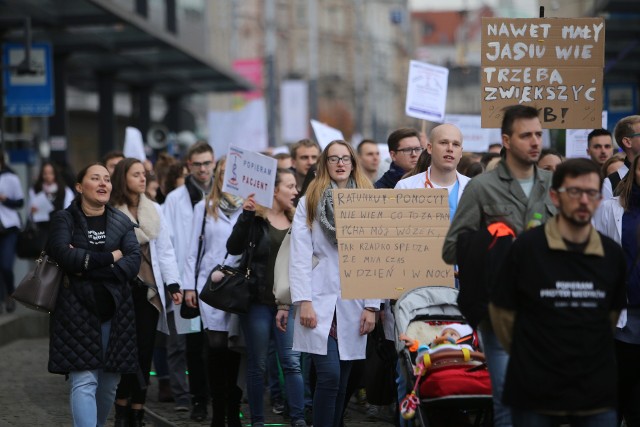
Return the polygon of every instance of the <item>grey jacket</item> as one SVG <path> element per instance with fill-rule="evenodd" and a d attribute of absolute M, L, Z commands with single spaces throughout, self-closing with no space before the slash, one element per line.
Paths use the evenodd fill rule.
<path fill-rule="evenodd" d="M 459 235 L 466 232 L 478 230 L 487 226 L 492 223 L 503 221 L 510 225 L 518 235 L 525 229 L 536 213 L 541 214 L 543 223 L 557 212 L 549 196 L 552 173 L 535 167 L 534 171 L 535 177 L 534 186 L 528 199 L 518 181 L 512 176 L 503 158 L 494 170 L 474 177 L 468 184 L 460 200 L 443 246 L 443 260 L 449 264 L 456 264 L 456 246 Z"/>

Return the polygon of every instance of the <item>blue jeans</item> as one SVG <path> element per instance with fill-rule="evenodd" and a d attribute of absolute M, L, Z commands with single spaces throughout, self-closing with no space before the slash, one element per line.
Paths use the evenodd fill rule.
<path fill-rule="evenodd" d="M 13 269 L 16 256 L 16 246 L 18 235 L 18 228 L 11 228 L 3 234 L 0 234 L 0 304 L 9 296 L 14 292 L 14 276 Z"/>
<path fill-rule="evenodd" d="M 277 310 L 275 306 L 255 303 L 251 305 L 248 313 L 240 317 L 247 348 L 247 388 L 252 424 L 264 421 L 264 384 L 270 336 L 274 334 L 277 353 L 284 377 L 286 393 L 292 422 L 304 419 L 304 392 L 302 376 L 300 366 L 300 353 L 292 351 L 293 337 L 293 329 L 295 322 L 293 309 L 289 312 L 288 327 L 285 334 L 276 328 L 275 318 Z"/>
<path fill-rule="evenodd" d="M 494 427 L 507 427 L 512 426 L 511 413 L 510 408 L 502 403 L 502 398 L 508 363 L 509 359 L 509 355 L 503 348 L 496 336 L 489 321 L 482 321 L 478 328 L 481 344 L 485 355 L 491 381 L 493 398 L 494 420 Z"/>
<path fill-rule="evenodd" d="M 267 365 L 268 386 L 269 390 L 271 405 L 275 402 L 284 400 L 280 380 L 280 370 L 277 359 L 277 354 L 275 340 L 272 336 L 269 342 Z"/>
<path fill-rule="evenodd" d="M 596 414 L 584 416 L 577 416 L 573 415 L 565 416 L 555 416 L 542 414 L 531 411 L 516 408 L 512 408 L 512 413 L 513 423 L 515 427 L 557 427 L 568 424 L 572 427 L 616 427 L 618 424 L 616 410 L 611 410 Z"/>
<path fill-rule="evenodd" d="M 115 399 L 116 389 L 120 379 L 120 373 L 108 373 L 99 369 L 88 371 L 73 371 L 69 373 L 71 414 L 72 413 L 74 427 L 100 427 L 104 426 Z M 102 324 L 101 328 L 103 357 L 106 353 L 107 344 L 108 345 L 111 321 Z"/>
<path fill-rule="evenodd" d="M 352 364 L 352 361 L 341 361 L 339 354 L 337 341 L 329 335 L 327 347 L 327 355 L 311 354 L 316 371 L 317 377 L 316 386 L 313 403 L 313 425 L 320 427 L 339 427 L 341 424 L 341 420 L 344 404 L 347 385 Z"/>

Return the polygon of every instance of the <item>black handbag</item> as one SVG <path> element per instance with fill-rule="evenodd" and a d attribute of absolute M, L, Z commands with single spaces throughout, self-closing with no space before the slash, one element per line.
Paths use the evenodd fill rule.
<path fill-rule="evenodd" d="M 244 253 L 240 264 L 241 267 L 236 268 L 225 265 L 228 254 L 225 257 L 222 264 L 216 266 L 207 277 L 207 281 L 200 294 L 199 298 L 207 304 L 217 309 L 236 314 L 247 314 L 252 300 L 252 296 L 256 287 L 256 279 L 251 273 L 251 265 L 255 244 L 251 238 L 248 247 Z M 215 271 L 221 271 L 225 276 L 218 282 L 211 281 L 211 274 Z"/>
<path fill-rule="evenodd" d="M 26 223 L 25 227 L 19 232 L 16 247 L 16 254 L 19 258 L 28 259 L 37 259 L 43 250 L 44 250 L 48 236 L 48 230 L 39 227 L 36 223 L 29 219 Z"/>
<path fill-rule="evenodd" d="M 36 261 L 35 268 L 28 273 L 19 284 L 12 295 L 13 298 L 27 307 L 34 310 L 50 313 L 54 311 L 61 283 L 64 277 L 64 273 L 57 263 L 53 260 L 43 251 L 40 256 Z"/>
<path fill-rule="evenodd" d="M 373 331 L 368 335 L 365 366 L 364 385 L 366 390 L 367 400 L 369 404 L 381 406 L 390 404 L 396 401 L 397 395 L 397 386 L 395 381 L 397 356 L 393 341 L 387 340 L 384 334 L 383 326 L 381 322 L 377 322 Z"/>
<path fill-rule="evenodd" d="M 199 273 L 200 266 L 202 259 L 203 255 L 204 237 L 206 221 L 206 206 L 204 210 L 200 236 L 199 235 L 198 249 L 195 268 L 194 267 L 195 275 L 195 289 L 197 289 L 197 281 Z M 180 308 L 180 316 L 184 319 L 193 319 L 200 316 L 200 312 L 199 305 L 197 301 L 197 292 L 196 294 L 196 303 L 195 307 L 190 307 L 183 301 Z"/>

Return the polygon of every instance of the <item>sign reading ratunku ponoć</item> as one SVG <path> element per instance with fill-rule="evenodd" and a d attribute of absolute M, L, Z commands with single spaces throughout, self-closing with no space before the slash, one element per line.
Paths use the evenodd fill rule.
<path fill-rule="evenodd" d="M 507 106 L 521 104 L 533 106 L 539 110 L 543 128 L 599 128 L 602 114 L 603 94 L 602 90 L 605 40 L 605 26 L 603 18 L 542 18 L 528 19 L 482 18 L 481 81 L 482 88 L 481 111 L 483 128 L 500 128 L 502 119 L 502 109 Z"/>
<path fill-rule="evenodd" d="M 342 295 L 346 299 L 378 298 L 383 299 L 397 299 L 406 291 L 423 286 L 434 285 L 454 287 L 454 269 L 442 261 L 442 248 L 450 223 L 447 189 L 384 190 L 338 189 L 333 193 Z"/>

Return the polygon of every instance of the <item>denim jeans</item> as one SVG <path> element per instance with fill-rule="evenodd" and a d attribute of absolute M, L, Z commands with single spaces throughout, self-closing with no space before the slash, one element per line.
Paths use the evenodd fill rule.
<path fill-rule="evenodd" d="M 343 410 L 346 390 L 352 363 L 351 361 L 341 361 L 339 354 L 337 341 L 329 335 L 327 347 L 327 355 L 311 354 L 317 375 L 316 386 L 313 403 L 313 425 L 320 427 L 339 427 L 341 423 L 341 419 Z"/>
<path fill-rule="evenodd" d="M 512 426 L 511 413 L 510 408 L 502 403 L 502 398 L 505 378 L 509 359 L 509 355 L 503 348 L 496 336 L 489 321 L 483 321 L 478 328 L 481 344 L 485 355 L 491 381 L 493 398 L 494 420 L 494 427 L 507 427 Z"/>
<path fill-rule="evenodd" d="M 16 254 L 16 246 L 18 235 L 18 228 L 12 228 L 7 230 L 4 234 L 0 234 L 0 304 L 9 296 L 14 292 L 14 275 L 13 271 Z"/>
<path fill-rule="evenodd" d="M 70 395 L 70 401 L 74 427 L 100 427 L 104 426 L 110 411 L 114 403 L 116 388 L 120 379 L 120 373 L 108 373 L 100 369 L 88 371 L 73 371 L 69 373 Z M 106 353 L 107 344 L 108 345 L 111 321 L 102 324 L 101 328 L 103 357 Z"/>
<path fill-rule="evenodd" d="M 268 386 L 271 404 L 275 402 L 284 400 L 280 380 L 280 369 L 278 363 L 275 339 L 272 336 L 269 342 L 267 365 Z"/>
<path fill-rule="evenodd" d="M 572 415 L 568 416 L 555 416 L 542 414 L 531 411 L 523 410 L 516 408 L 512 408 L 512 413 L 513 423 L 515 427 L 559 427 L 563 425 L 569 425 L 572 427 L 615 427 L 618 425 L 617 420 L 617 415 L 615 410 L 611 410 L 593 415 L 581 416 Z"/>
<path fill-rule="evenodd" d="M 293 337 L 293 329 L 295 322 L 293 317 L 294 311 L 289 311 L 288 327 L 285 334 L 276 328 L 275 318 L 277 311 L 275 306 L 255 303 L 251 305 L 248 313 L 240 317 L 241 324 L 245 338 L 247 350 L 247 388 L 252 424 L 264 421 L 264 384 L 270 336 L 274 335 L 279 361 L 283 372 L 286 392 L 292 422 L 304 419 L 304 392 L 302 376 L 300 366 L 300 353 L 292 351 Z"/>

